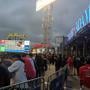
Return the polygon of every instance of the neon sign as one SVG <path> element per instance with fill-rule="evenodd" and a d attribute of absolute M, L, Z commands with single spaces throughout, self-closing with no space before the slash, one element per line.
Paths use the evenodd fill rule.
<path fill-rule="evenodd" d="M 76 35 L 80 30 L 81 32 L 81 29 L 89 23 L 90 23 L 90 4 L 89 7 L 85 10 L 83 16 L 82 14 L 81 18 L 79 18 L 75 25 L 67 36 L 68 37 L 68 41 L 71 40 L 75 35 L 76 37 Z"/>
<path fill-rule="evenodd" d="M 79 31 L 85 26 L 89 23 L 90 23 L 90 5 L 87 10 L 86 8 L 85 12 L 84 10 L 84 14 L 81 18 L 80 17 L 76 23 L 76 31 L 78 32 Z"/>
<path fill-rule="evenodd" d="M 76 35 L 76 31 L 75 27 L 73 28 L 72 29 L 68 35 L 67 34 L 68 40 L 70 40 Z"/>

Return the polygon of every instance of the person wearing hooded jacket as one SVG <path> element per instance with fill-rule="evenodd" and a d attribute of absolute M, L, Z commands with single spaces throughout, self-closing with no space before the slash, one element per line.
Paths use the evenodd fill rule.
<path fill-rule="evenodd" d="M 14 73 L 16 74 L 12 77 L 12 84 L 15 84 L 27 81 L 27 79 L 26 74 L 24 69 L 25 67 L 24 63 L 21 61 L 21 56 L 20 55 L 17 55 L 13 56 L 14 63 L 9 67 L 8 68 L 9 72 Z M 26 83 L 24 87 L 23 83 L 21 86 L 20 84 L 20 88 L 24 88 L 28 88 L 28 85 Z M 18 89 L 17 88 L 17 90 L 18 90 Z M 23 90 L 24 89 L 22 89 L 22 90 Z"/>

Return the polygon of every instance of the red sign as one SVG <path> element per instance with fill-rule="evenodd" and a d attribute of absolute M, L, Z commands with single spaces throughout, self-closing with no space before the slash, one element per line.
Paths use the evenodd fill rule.
<path fill-rule="evenodd" d="M 45 44 L 35 44 L 34 43 L 33 48 L 40 48 L 49 47 L 51 45 Z"/>
<path fill-rule="evenodd" d="M 5 44 L 5 40 L 0 40 L 0 44 Z"/>

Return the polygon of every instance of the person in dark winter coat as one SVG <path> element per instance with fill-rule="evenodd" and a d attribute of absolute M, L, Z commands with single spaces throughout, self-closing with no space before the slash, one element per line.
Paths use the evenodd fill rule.
<path fill-rule="evenodd" d="M 61 55 L 57 56 L 54 57 L 55 61 L 55 69 L 57 72 L 60 68 L 62 64 L 62 59 Z"/>
<path fill-rule="evenodd" d="M 46 55 L 42 55 L 43 64 L 44 70 L 45 71 L 47 71 L 48 67 L 47 64 L 48 59 L 47 61 Z"/>
<path fill-rule="evenodd" d="M 79 69 L 81 65 L 81 61 L 79 56 L 75 58 L 77 59 L 74 60 L 74 66 L 77 70 L 77 75 L 79 75 Z"/>
<path fill-rule="evenodd" d="M 2 63 L 1 58 L 0 60 L 0 87 L 2 87 L 10 85 L 10 74 L 8 70 Z"/>
<path fill-rule="evenodd" d="M 37 66 L 38 68 L 37 67 L 38 71 L 37 69 L 38 74 L 37 72 L 38 76 L 37 74 L 38 77 L 43 75 L 44 73 L 44 62 L 41 55 L 37 55 L 35 59 L 36 61 Z"/>

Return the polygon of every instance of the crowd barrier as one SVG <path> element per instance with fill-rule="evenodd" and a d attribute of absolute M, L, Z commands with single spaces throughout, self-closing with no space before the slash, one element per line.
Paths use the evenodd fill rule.
<path fill-rule="evenodd" d="M 40 78 L 34 78 L 36 79 L 29 80 L 25 82 L 21 82 L 21 83 L 8 86 L 0 88 L 0 90 L 44 90 L 44 82 L 45 82 L 43 77 L 38 77 Z"/>
<path fill-rule="evenodd" d="M 22 82 L 18 84 L 15 84 L 8 86 L 0 88 L 0 90 L 64 90 L 64 85 L 67 75 L 67 68 L 65 65 L 65 67 L 54 73 L 48 77 L 48 79 L 47 83 L 45 82 L 44 77 L 41 77 L 26 81 L 27 82 Z"/>
<path fill-rule="evenodd" d="M 64 85 L 67 75 L 67 67 L 65 65 L 65 67 L 56 72 L 48 77 L 47 90 L 64 90 Z"/>

